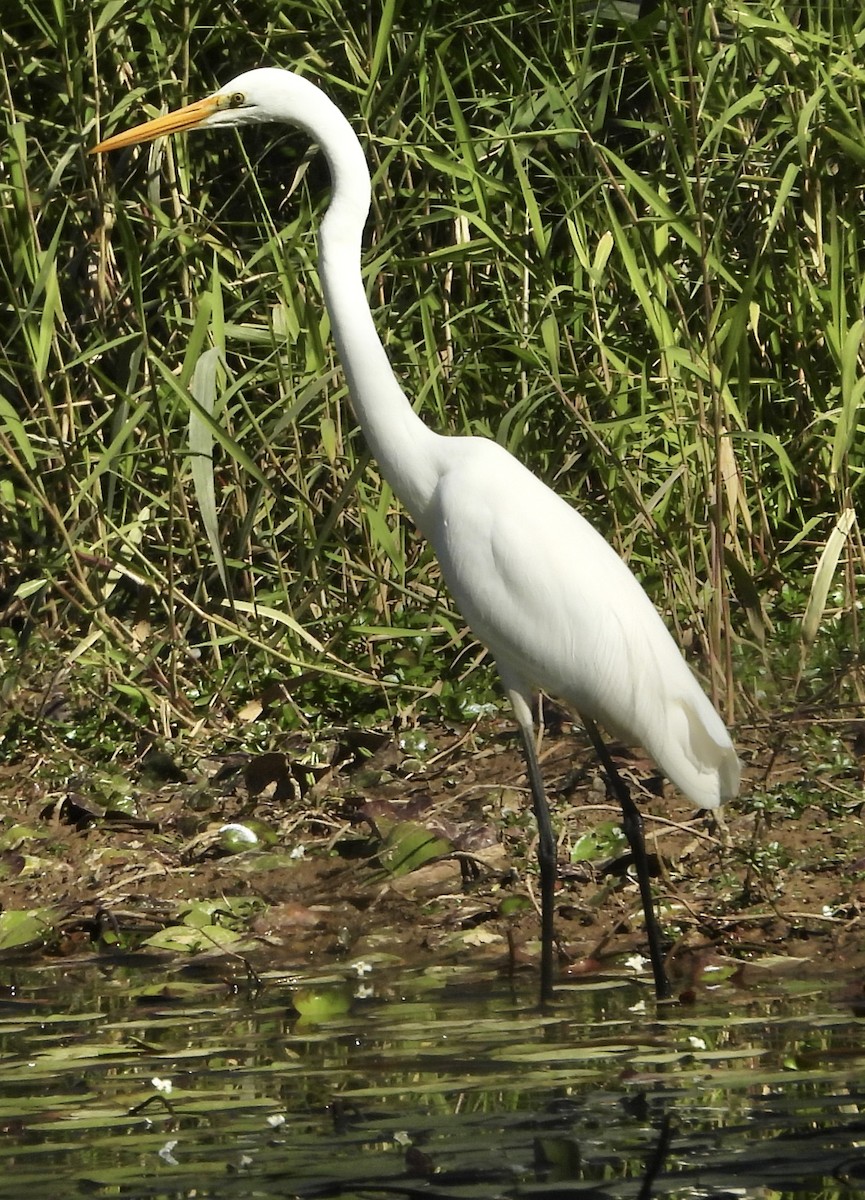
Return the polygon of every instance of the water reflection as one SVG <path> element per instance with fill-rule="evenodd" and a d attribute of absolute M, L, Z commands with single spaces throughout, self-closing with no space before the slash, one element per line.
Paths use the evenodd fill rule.
<path fill-rule="evenodd" d="M 675 1007 L 660 1018 L 647 991 L 622 978 L 559 988 L 552 1008 L 537 1011 L 534 975 L 513 982 L 459 968 L 393 973 L 384 964 L 353 964 L 332 974 L 269 975 L 260 991 L 243 979 L 226 982 L 224 964 L 205 976 L 91 962 L 71 969 L 6 969 L 0 1019 L 0 1197 L 88 1195 L 120 1197 L 479 1197 L 812 1196 L 832 1200 L 861 1195 L 865 1184 L 865 1023 L 820 985 L 773 985 L 749 992 L 723 985 L 689 1009 Z"/>

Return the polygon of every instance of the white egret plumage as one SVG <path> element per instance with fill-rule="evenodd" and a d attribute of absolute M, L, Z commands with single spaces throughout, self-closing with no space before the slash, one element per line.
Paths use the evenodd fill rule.
<path fill-rule="evenodd" d="M 444 436 L 429 429 L 414 411 L 394 373 L 374 325 L 361 274 L 362 237 L 371 199 L 370 175 L 360 143 L 342 112 L 313 83 L 285 69 L 263 68 L 243 73 L 210 97 L 102 141 L 94 151 L 108 151 L 188 129 L 284 121 L 305 130 L 327 156 L 333 191 L 319 234 L 319 270 L 338 354 L 346 375 L 355 412 L 380 471 L 437 554 L 443 576 L 473 633 L 493 654 L 521 734 L 539 832 L 542 926 L 542 992 L 549 994 L 553 973 L 553 924 L 557 850 L 537 757 L 531 703 L 538 688 L 572 706 L 584 721 L 619 801 L 638 871 L 657 994 L 669 995 L 651 894 L 639 813 L 602 744 L 595 723 L 630 743 L 642 744 L 663 772 L 696 806 L 711 809 L 738 793 L 739 761 L 727 730 L 638 581 L 605 539 L 575 510 L 495 442 L 481 438 Z"/>

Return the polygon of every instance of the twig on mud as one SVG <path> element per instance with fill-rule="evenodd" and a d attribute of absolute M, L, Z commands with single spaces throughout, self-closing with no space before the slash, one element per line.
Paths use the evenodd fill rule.
<path fill-rule="evenodd" d="M 701 813 L 697 813 L 683 821 L 676 821 L 653 813 L 641 812 L 643 822 L 667 826 L 666 833 L 657 833 L 656 837 L 666 836 L 666 834 L 678 832 L 689 833 L 696 839 L 708 842 L 720 846 L 726 845 L 723 839 L 698 828 L 692 823 L 702 819 Z M 621 816 L 621 810 L 618 806 L 610 804 L 601 804 L 585 805 L 581 804 L 574 806 L 576 811 L 583 812 L 590 812 L 594 811 Z"/>

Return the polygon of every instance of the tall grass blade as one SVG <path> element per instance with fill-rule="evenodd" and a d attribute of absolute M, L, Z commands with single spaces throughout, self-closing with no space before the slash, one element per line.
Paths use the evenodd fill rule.
<path fill-rule="evenodd" d="M 807 603 L 802 621 L 801 634 L 802 641 L 806 644 L 812 643 L 816 637 L 825 613 L 828 596 L 837 568 L 841 553 L 851 534 L 857 520 L 855 509 L 848 507 L 843 510 L 828 538 L 816 566 Z"/>
<path fill-rule="evenodd" d="M 217 399 L 220 368 L 220 351 L 215 346 L 200 355 L 195 365 L 189 389 L 198 406 L 189 409 L 188 439 L 192 478 L 201 519 L 224 590 L 228 593 L 229 585 L 218 517 L 213 469 L 213 436 L 210 425 L 198 415 L 203 412 L 213 417 Z"/>

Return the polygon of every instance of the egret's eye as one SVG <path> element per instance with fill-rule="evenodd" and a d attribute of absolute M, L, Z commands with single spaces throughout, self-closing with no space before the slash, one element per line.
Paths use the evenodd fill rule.
<path fill-rule="evenodd" d="M 229 98 L 228 106 L 231 108 L 238 108 L 244 106 L 245 102 L 245 95 L 241 92 L 234 92 Z"/>

